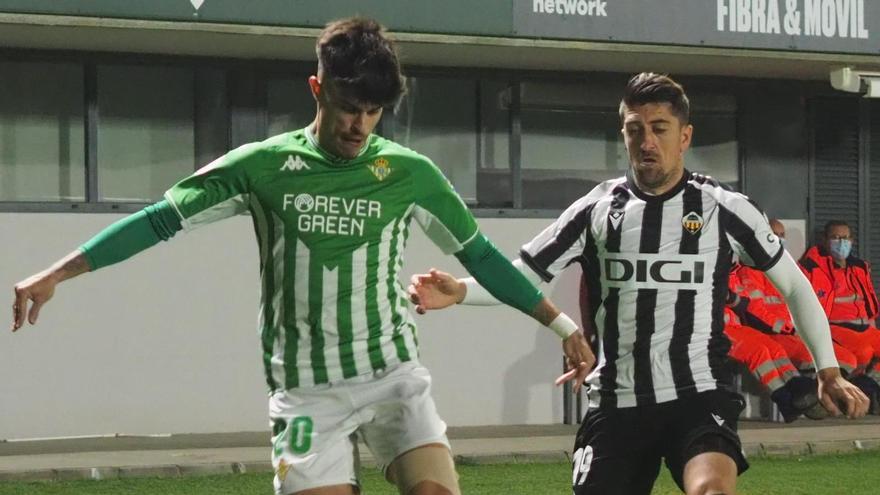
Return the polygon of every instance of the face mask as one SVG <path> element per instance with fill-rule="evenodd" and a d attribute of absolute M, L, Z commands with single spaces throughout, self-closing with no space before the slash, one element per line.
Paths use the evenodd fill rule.
<path fill-rule="evenodd" d="M 851 251 L 852 245 L 852 241 L 848 239 L 836 239 L 830 241 L 829 246 L 830 251 L 833 258 L 839 260 L 845 260 L 849 255 Z"/>

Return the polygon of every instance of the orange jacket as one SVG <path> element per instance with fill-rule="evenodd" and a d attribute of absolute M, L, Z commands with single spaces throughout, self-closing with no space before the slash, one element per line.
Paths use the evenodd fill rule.
<path fill-rule="evenodd" d="M 732 326 L 741 326 L 742 324 L 736 312 L 729 306 L 725 306 L 724 311 L 724 319 L 725 327 Z"/>
<path fill-rule="evenodd" d="M 874 325 L 878 314 L 878 299 L 872 283 L 869 263 L 853 256 L 847 258 L 845 267 L 839 267 L 830 256 L 820 246 L 814 246 L 807 251 L 800 261 L 801 267 L 810 281 L 832 324 L 838 325 L 857 330 L 863 330 Z"/>
<path fill-rule="evenodd" d="M 741 302 L 736 308 L 745 324 L 766 333 L 783 334 L 794 334 L 794 325 L 784 299 L 763 272 L 740 264 L 735 264 L 731 272 L 730 279 L 730 289 L 740 296 Z"/>

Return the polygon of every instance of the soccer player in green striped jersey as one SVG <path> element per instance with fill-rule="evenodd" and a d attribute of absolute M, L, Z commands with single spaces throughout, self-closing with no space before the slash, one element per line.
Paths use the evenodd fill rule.
<path fill-rule="evenodd" d="M 443 422 L 438 415 L 430 394 L 430 373 L 418 363 L 418 339 L 405 292 L 398 278 L 411 223 L 415 222 L 445 253 L 452 254 L 497 298 L 536 318 L 563 337 L 563 352 L 578 373 L 574 380 L 580 385 L 594 359 L 581 332 L 505 259 L 479 231 L 475 220 L 441 171 L 426 157 L 372 133 L 385 108 L 396 104 L 405 88 L 394 46 L 380 25 L 370 19 L 354 18 L 329 23 L 317 41 L 318 72 L 308 80 L 317 105 L 316 119 L 308 127 L 236 148 L 173 186 L 159 202 L 112 225 L 48 269 L 16 284 L 13 331 L 23 326 L 25 315 L 32 324 L 60 281 L 119 262 L 183 230 L 187 231 L 238 214 L 250 214 L 259 246 L 262 295 L 259 322 L 273 436 L 276 494 L 327 495 L 359 493 L 356 436 L 367 444 L 390 481 L 406 494 L 458 494 L 459 490 Z"/>

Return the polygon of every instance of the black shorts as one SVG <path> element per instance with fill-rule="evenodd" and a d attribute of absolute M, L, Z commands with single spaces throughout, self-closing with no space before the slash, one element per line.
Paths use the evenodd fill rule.
<path fill-rule="evenodd" d="M 576 438 L 573 459 L 573 490 L 575 495 L 588 495 L 616 494 L 625 495 L 650 494 L 663 458 L 679 488 L 683 489 L 683 474 L 686 463 L 701 453 L 710 452 L 723 453 L 734 460 L 740 474 L 748 468 L 736 430 L 736 422 L 744 406 L 744 399 L 739 394 L 722 390 L 713 390 L 690 397 L 654 405 L 615 409 L 594 408 L 586 413 Z"/>

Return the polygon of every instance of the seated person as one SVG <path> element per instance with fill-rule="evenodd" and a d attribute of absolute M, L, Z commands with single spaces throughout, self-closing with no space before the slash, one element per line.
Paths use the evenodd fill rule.
<path fill-rule="evenodd" d="M 853 352 L 857 360 L 857 368 L 853 374 L 858 376 L 862 371 L 875 380 L 880 378 L 880 330 L 876 329 L 875 321 L 880 311 L 877 296 L 873 286 L 869 262 L 851 255 L 852 241 L 851 229 L 845 221 L 830 221 L 825 225 L 823 243 L 809 249 L 800 261 L 803 270 L 810 281 L 828 317 L 833 340 Z M 873 390 L 872 409 L 873 413 L 880 413 L 880 390 Z"/>
<path fill-rule="evenodd" d="M 730 289 L 741 297 L 748 298 L 748 303 L 738 307 L 738 317 L 747 325 L 770 335 L 772 339 L 783 347 L 794 364 L 801 370 L 810 370 L 814 368 L 813 359 L 806 346 L 797 334 L 787 306 L 778 291 L 763 273 L 737 263 L 731 271 Z M 841 369 L 847 376 L 851 376 L 857 365 L 857 360 L 853 352 L 834 342 L 834 350 Z M 778 219 L 771 219 L 769 222 L 772 229 L 784 245 L 785 239 L 785 227 Z"/>
<path fill-rule="evenodd" d="M 801 375 L 788 356 L 784 348 L 762 332 L 743 325 L 733 308 L 729 304 L 725 309 L 725 322 L 724 333 L 732 343 L 728 355 L 733 360 L 746 366 L 751 374 L 770 391 L 770 397 L 776 405 L 785 422 L 790 423 L 796 420 L 802 413 L 813 419 L 820 419 L 826 417 L 827 413 L 817 400 L 815 379 Z M 737 300 L 736 296 L 732 291 L 729 296 L 730 304 L 736 304 Z"/>

